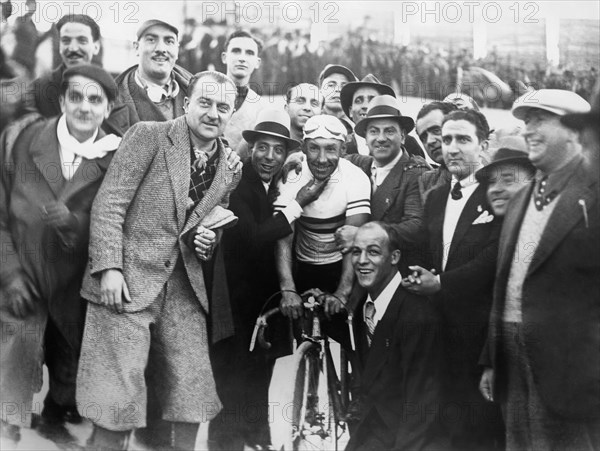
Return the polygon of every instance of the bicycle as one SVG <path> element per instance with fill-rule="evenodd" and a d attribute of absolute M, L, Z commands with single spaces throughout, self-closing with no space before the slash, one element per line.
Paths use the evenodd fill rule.
<path fill-rule="evenodd" d="M 271 432 L 271 441 L 274 449 L 288 451 L 311 450 L 333 450 L 344 449 L 347 436 L 346 412 L 349 402 L 348 367 L 344 352 L 341 352 L 340 374 L 342 378 L 338 378 L 328 338 L 321 327 L 321 320 L 324 314 L 321 304 L 311 295 L 302 296 L 305 314 L 309 319 L 309 331 L 303 330 L 300 337 L 301 343 L 294 351 L 292 355 L 278 359 L 275 365 L 269 389 L 269 421 Z M 280 312 L 278 308 L 273 308 L 257 318 L 250 348 L 252 352 L 257 341 L 266 350 L 272 346 L 264 337 L 269 318 Z M 351 328 L 351 315 L 348 321 Z"/>

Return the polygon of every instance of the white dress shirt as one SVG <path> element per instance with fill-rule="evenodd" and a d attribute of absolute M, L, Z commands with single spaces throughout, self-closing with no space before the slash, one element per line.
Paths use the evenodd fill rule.
<path fill-rule="evenodd" d="M 474 177 L 468 177 L 460 181 L 461 185 L 462 198 L 454 200 L 451 195 L 452 189 L 459 180 L 453 175 L 451 183 L 451 189 L 448 195 L 443 226 L 443 251 L 442 272 L 446 265 L 450 248 L 457 224 L 465 206 L 471 196 L 480 184 Z"/>
<path fill-rule="evenodd" d="M 368 301 L 373 301 L 375 308 L 375 313 L 373 317 L 373 322 L 375 327 L 384 315 L 392 298 L 400 285 L 401 285 L 402 279 L 400 272 L 397 272 L 393 279 L 388 284 L 376 299 L 374 301 L 369 294 L 363 309 L 363 320 L 366 320 L 365 312 L 365 308 L 364 308 Z"/>
<path fill-rule="evenodd" d="M 377 162 L 373 158 L 373 163 L 371 169 L 375 176 L 373 181 L 377 188 L 382 184 L 391 171 L 396 165 L 402 157 L 403 151 L 401 150 L 393 161 L 384 166 L 378 166 Z"/>

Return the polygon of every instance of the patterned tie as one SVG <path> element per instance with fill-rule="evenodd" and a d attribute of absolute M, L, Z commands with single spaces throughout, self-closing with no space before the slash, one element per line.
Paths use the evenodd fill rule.
<path fill-rule="evenodd" d="M 451 191 L 451 196 L 453 200 L 458 200 L 462 198 L 463 197 L 461 189 L 462 187 L 461 183 L 458 180 Z"/>
<path fill-rule="evenodd" d="M 372 341 L 375 329 L 375 324 L 373 319 L 376 311 L 375 306 L 373 301 L 369 300 L 365 304 L 364 317 L 365 315 L 365 323 L 367 326 L 367 337 L 368 345 L 370 346 Z"/>
<path fill-rule="evenodd" d="M 371 169 L 371 174 L 370 176 L 372 188 L 372 193 L 376 193 L 375 192 L 377 189 L 377 169 L 374 165 Z"/>

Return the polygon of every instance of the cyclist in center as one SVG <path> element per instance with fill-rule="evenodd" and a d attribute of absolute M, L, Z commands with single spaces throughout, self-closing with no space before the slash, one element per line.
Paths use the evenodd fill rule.
<path fill-rule="evenodd" d="M 274 204 L 275 212 L 280 211 L 292 204 L 299 189 L 311 180 L 327 181 L 324 190 L 318 199 L 302 208 L 299 219 L 292 225 L 294 233 L 278 241 L 276 248 L 276 261 L 282 295 L 280 309 L 285 316 L 296 319 L 302 316 L 302 301 L 299 294 L 316 287 L 324 292 L 320 297 L 327 315 L 339 313 L 344 308 L 351 290 L 354 276 L 349 254 L 343 255 L 338 249 L 334 234 L 338 228 L 345 225 L 360 226 L 370 219 L 370 181 L 361 169 L 341 157 L 345 152 L 346 128 L 338 118 L 326 115 L 318 115 L 310 118 L 305 124 L 302 150 L 306 157 L 298 175 L 290 174 L 286 182 L 278 184 L 279 195 Z"/>

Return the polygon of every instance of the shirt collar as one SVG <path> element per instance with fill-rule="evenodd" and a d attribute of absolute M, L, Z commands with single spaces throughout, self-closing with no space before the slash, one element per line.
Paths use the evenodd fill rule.
<path fill-rule="evenodd" d="M 376 161 L 377 160 L 373 159 L 372 167 L 376 168 L 378 170 L 384 170 L 382 171 L 390 170 L 395 166 L 402 157 L 404 153 L 403 149 L 401 149 L 397 156 L 394 159 L 394 160 L 387 164 L 383 166 L 378 166 Z"/>
<path fill-rule="evenodd" d="M 583 159 L 583 154 L 576 154 L 567 164 L 557 171 L 547 175 L 546 190 L 547 193 L 554 191 L 558 193 L 563 190 L 573 174 L 576 167 L 580 164 Z M 546 175 L 538 170 L 536 173 L 536 186 Z"/>
<path fill-rule="evenodd" d="M 175 98 L 179 93 L 179 85 L 173 76 L 172 76 L 167 84 L 161 86 L 143 78 L 140 73 L 138 68 L 135 72 L 135 80 L 138 85 L 146 90 L 148 96 L 152 102 L 157 103 L 163 102 L 165 100 Z"/>
<path fill-rule="evenodd" d="M 372 301 L 375 307 L 375 314 L 373 318 L 375 325 L 383 317 L 388 307 L 390 302 L 398 288 L 401 285 L 402 279 L 401 273 L 398 271 L 393 278 L 374 301 L 369 294 L 367 298 L 367 302 Z M 363 305 L 363 319 L 364 317 L 364 307 Z"/>

